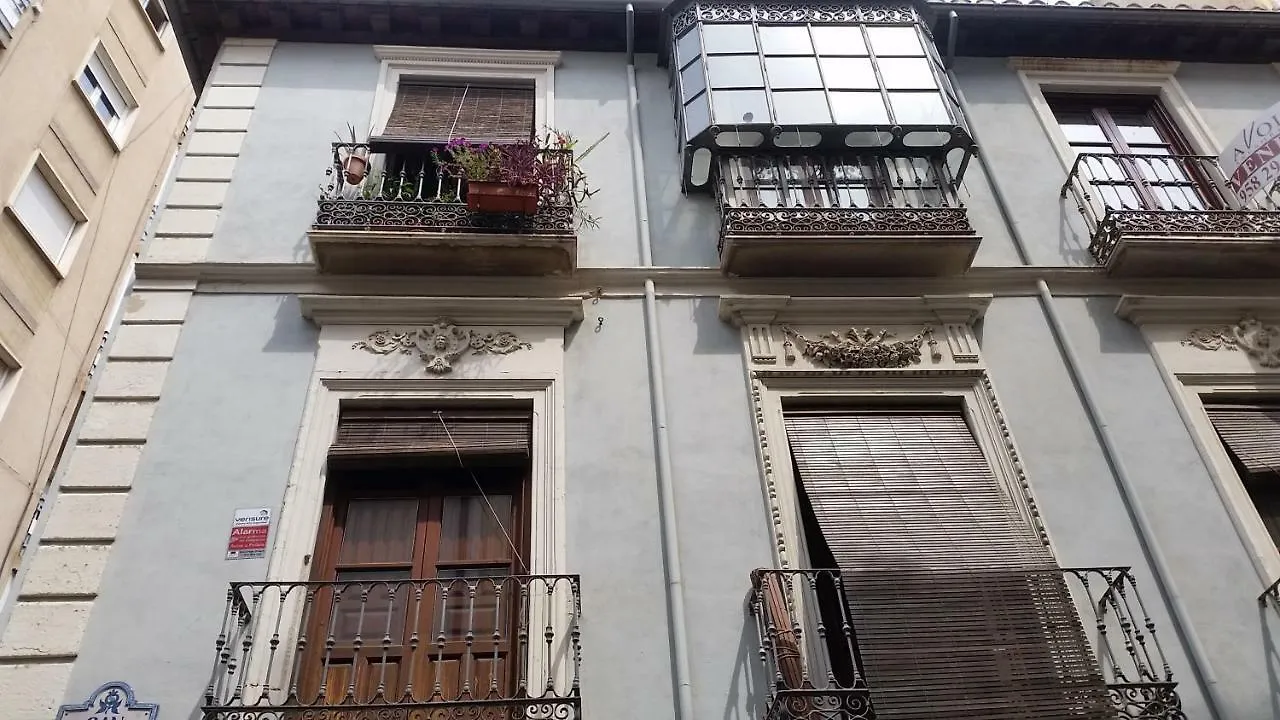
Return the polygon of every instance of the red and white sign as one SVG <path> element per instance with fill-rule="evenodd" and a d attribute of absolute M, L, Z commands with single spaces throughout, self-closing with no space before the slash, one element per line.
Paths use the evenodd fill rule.
<path fill-rule="evenodd" d="M 1219 164 L 1227 177 L 1228 182 L 1241 202 L 1247 202 L 1259 193 L 1272 187 L 1280 178 L 1280 101 L 1265 111 L 1241 130 L 1228 144 L 1219 157 Z"/>
<path fill-rule="evenodd" d="M 271 508 L 236 509 L 227 548 L 226 560 L 264 558 L 269 535 Z"/>

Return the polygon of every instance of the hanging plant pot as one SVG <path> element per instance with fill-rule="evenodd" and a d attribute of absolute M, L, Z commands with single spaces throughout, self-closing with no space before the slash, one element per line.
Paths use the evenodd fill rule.
<path fill-rule="evenodd" d="M 365 155 L 352 153 L 343 161 L 343 167 L 345 179 L 348 184 L 357 185 L 364 180 L 368 166 L 368 160 Z"/>
<path fill-rule="evenodd" d="M 536 185 L 514 185 L 498 182 L 488 182 L 468 181 L 467 186 L 467 207 L 475 212 L 496 213 L 516 213 L 530 215 L 537 213 L 538 197 L 538 189 Z"/>

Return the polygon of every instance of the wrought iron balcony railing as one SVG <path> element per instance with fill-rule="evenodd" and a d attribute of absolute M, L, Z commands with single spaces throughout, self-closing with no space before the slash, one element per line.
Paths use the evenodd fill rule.
<path fill-rule="evenodd" d="M 1280 579 L 1277 579 L 1268 586 L 1259 597 L 1259 603 L 1263 605 L 1272 604 L 1280 610 Z"/>
<path fill-rule="evenodd" d="M 216 648 L 215 666 L 203 704 L 204 720 L 407 720 L 411 718 L 497 720 L 516 718 L 575 720 L 580 717 L 580 586 L 578 576 L 547 575 L 317 582 L 232 583 Z"/>
<path fill-rule="evenodd" d="M 466 203 L 467 183 L 461 178 L 451 177 L 432 163 L 427 152 L 395 155 L 373 152 L 369 145 L 360 143 L 335 143 L 326 182 L 322 187 L 314 226 L 319 229 L 421 230 L 454 233 L 542 233 L 569 234 L 575 231 L 574 210 L 569 198 L 542 198 L 537 214 L 481 213 L 469 210 Z M 354 175 L 349 172 L 351 157 L 362 158 L 363 175 Z M 547 151 L 569 164 L 573 157 L 566 151 Z"/>
<path fill-rule="evenodd" d="M 1210 156 L 1182 155 L 1081 153 L 1077 156 L 1060 193 L 1063 200 L 1071 196 L 1087 226 L 1090 236 L 1090 253 L 1105 266 L 1126 238 L 1211 239 L 1280 238 L 1280 194 L 1273 189 L 1242 205 L 1233 200 L 1216 158 Z"/>
<path fill-rule="evenodd" d="M 848 579 L 861 574 L 832 570 L 766 570 L 753 572 L 750 608 L 757 624 L 761 659 L 768 682 L 764 720 L 869 720 L 890 711 L 897 698 L 891 692 L 877 700 L 877 677 L 864 675 L 863 653 L 872 648 L 859 648 L 858 634 L 872 629 L 858 627 L 851 609 L 861 605 L 846 587 L 868 586 L 865 579 Z M 1073 717 L 1124 720 L 1186 720 L 1171 672 L 1129 568 L 1090 567 L 1055 570 L 1035 569 L 1013 571 L 1027 591 L 1006 596 L 1038 599 L 1034 602 L 1065 602 L 1080 618 L 1075 630 L 1055 630 L 1056 635 L 1076 633 L 1084 657 L 1062 657 L 1060 697 Z M 982 585 L 983 573 L 967 573 L 969 585 L 930 582 L 929 571 L 918 570 L 895 597 L 869 600 L 871 606 L 890 601 L 896 612 L 932 612 L 972 598 L 962 592 Z M 987 588 L 993 598 L 982 612 L 993 613 L 976 627 L 996 627 L 1003 622 L 995 615 L 1005 610 L 999 598 L 1009 592 L 1010 571 L 998 571 L 1000 587 Z M 1046 637 L 1041 660 L 1060 654 L 1069 643 Z M 921 604 L 913 589 L 930 588 L 936 593 L 952 592 L 949 600 L 936 598 Z M 1010 639 L 997 637 L 992 629 L 990 652 L 1001 655 Z M 950 667 L 946 658 L 934 658 L 927 663 L 934 668 Z M 911 641 L 901 633 L 890 640 L 896 648 Z M 956 680 L 941 684 L 965 697 L 965 687 L 954 687 Z M 956 651 L 971 659 L 976 648 L 964 647 Z M 971 623 L 957 606 L 956 623 Z M 1045 618 L 1052 618 L 1058 610 L 1046 606 Z M 883 636 L 883 626 L 873 629 Z M 984 683 L 1008 681 L 987 679 Z"/>
<path fill-rule="evenodd" d="M 720 159 L 716 172 L 721 228 L 718 246 L 724 268 L 732 274 L 772 274 L 770 267 L 790 268 L 801 274 L 952 274 L 966 270 L 980 242 L 955 191 L 956 184 L 944 162 L 933 158 L 874 155 L 731 155 Z"/>

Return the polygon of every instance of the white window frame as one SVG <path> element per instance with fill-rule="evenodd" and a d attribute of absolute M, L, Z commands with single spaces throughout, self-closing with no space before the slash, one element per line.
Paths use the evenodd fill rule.
<path fill-rule="evenodd" d="M 401 79 L 412 78 L 434 81 L 519 81 L 532 82 L 535 90 L 535 132 L 541 132 L 554 126 L 554 70 L 560 59 L 560 52 L 468 49 L 377 45 L 373 51 L 382 64 L 369 125 L 371 137 L 381 134 L 389 117 Z"/>
<path fill-rule="evenodd" d="M 27 9 L 39 10 L 39 4 L 28 0 L 0 0 L 0 47 L 6 47 L 15 34 L 22 21 Z"/>
<path fill-rule="evenodd" d="M 41 153 L 37 152 L 29 164 L 27 170 L 6 203 L 6 210 L 17 222 L 31 241 L 39 255 L 44 258 L 60 279 L 65 278 L 83 240 L 88 215 L 69 191 L 65 183 Z M 60 253 L 55 258 L 46 252 L 22 217 L 13 206 L 32 174 L 37 172 L 55 193 L 75 223 L 64 242 Z"/>
<path fill-rule="evenodd" d="M 1044 94 L 1131 95 L 1155 97 L 1173 118 L 1177 128 L 1195 154 L 1217 156 L 1219 146 L 1208 125 L 1195 108 L 1175 77 L 1179 63 L 1170 61 L 1134 61 L 1034 58 L 1012 58 L 1009 63 L 1016 72 L 1037 117 L 1064 169 L 1068 173 L 1075 162 L 1075 152 L 1067 141 Z"/>
<path fill-rule="evenodd" d="M 87 56 L 72 81 L 76 88 L 78 94 L 86 103 L 88 108 L 118 153 L 123 149 L 127 136 L 135 118 L 138 101 L 126 84 L 104 46 L 99 41 Z M 84 90 L 80 83 L 80 78 L 87 71 L 91 72 L 97 81 L 101 92 L 116 110 L 116 119 L 109 121 L 105 120 L 98 114 L 95 104 L 97 90 L 92 94 Z"/>
<path fill-rule="evenodd" d="M 16 356 L 5 344 L 0 338 L 0 421 L 4 416 L 7 408 L 15 392 L 18 381 L 22 371 L 22 367 Z"/>
<path fill-rule="evenodd" d="M 172 24 L 169 13 L 162 0 L 136 0 L 137 6 L 141 10 L 149 29 L 150 28 L 155 39 L 159 41 L 159 45 L 162 51 L 164 49 L 163 40 L 163 36 L 167 29 L 171 28 Z M 163 21 L 159 28 L 154 25 L 148 8 L 154 5 L 158 7 L 163 17 Z"/>

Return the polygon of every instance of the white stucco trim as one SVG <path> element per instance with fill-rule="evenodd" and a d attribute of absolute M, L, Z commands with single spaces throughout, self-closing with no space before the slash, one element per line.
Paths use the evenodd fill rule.
<path fill-rule="evenodd" d="M 532 81 L 535 89 L 535 130 L 554 127 L 554 69 L 560 59 L 560 52 L 475 49 L 375 45 L 374 52 L 381 64 L 369 127 L 371 137 L 381 134 L 389 117 L 401 77 L 413 77 L 434 80 L 475 81 Z"/>
<path fill-rule="evenodd" d="M 428 323 L 442 317 L 466 325 L 499 325 L 565 327 L 583 318 L 582 297 L 576 296 L 553 298 L 521 297 L 457 297 L 435 296 L 345 295 L 317 295 L 305 294 L 299 296 L 300 309 L 303 316 L 319 325 L 342 324 L 405 324 Z"/>
<path fill-rule="evenodd" d="M 1075 161 L 1075 154 L 1061 130 L 1045 97 L 1044 93 L 1125 94 L 1156 96 L 1174 119 L 1179 129 L 1196 154 L 1217 156 L 1220 145 L 1210 128 L 1181 87 L 1175 76 L 1178 66 L 1176 62 L 1122 62 L 1108 63 L 1095 60 L 1055 59 L 1051 64 L 1014 57 L 1010 64 L 1016 72 L 1034 111 L 1065 171 L 1069 171 Z"/>

